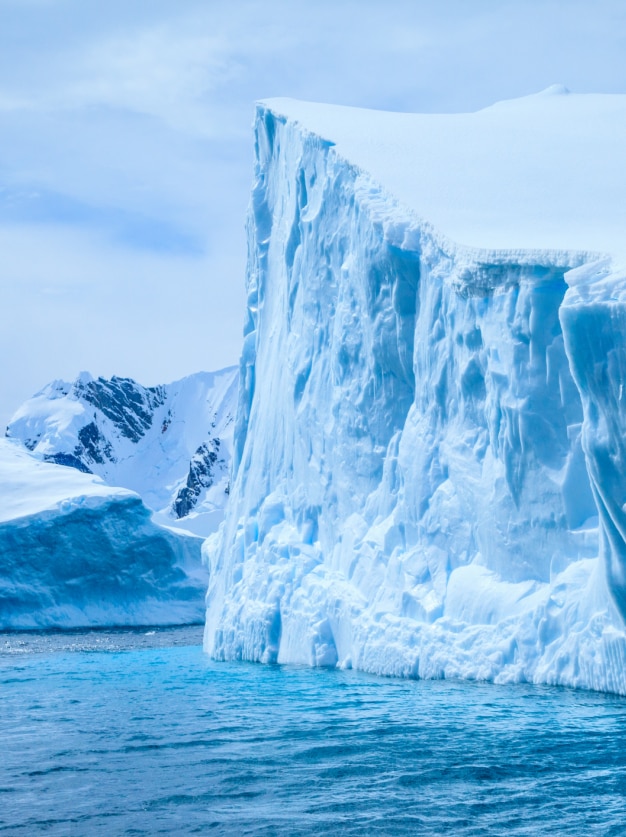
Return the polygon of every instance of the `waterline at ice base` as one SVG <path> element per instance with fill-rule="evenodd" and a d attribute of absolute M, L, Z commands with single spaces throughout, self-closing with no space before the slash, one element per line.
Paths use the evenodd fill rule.
<path fill-rule="evenodd" d="M 224 525 L 204 546 L 210 569 L 204 648 L 215 658 L 350 667 L 385 675 L 559 684 L 626 694 L 626 346 L 626 142 L 626 95 L 574 95 L 557 85 L 537 95 L 500 103 L 472 114 L 422 115 L 386 113 L 284 100 L 259 103 L 255 131 L 255 178 L 249 212 L 248 295 L 231 492 Z"/>

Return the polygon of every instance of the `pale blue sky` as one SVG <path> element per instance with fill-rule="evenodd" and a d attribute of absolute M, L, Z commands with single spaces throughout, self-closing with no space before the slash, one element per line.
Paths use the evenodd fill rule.
<path fill-rule="evenodd" d="M 237 361 L 243 317 L 245 252 L 244 222 L 252 168 L 251 125 L 255 98 L 284 96 L 394 110 L 468 111 L 561 82 L 576 92 L 626 92 L 626 5 L 622 2 L 551 2 L 547 0 L 416 0 L 247 2 L 243 0 L 0 0 L 0 348 L 4 359 L 0 392 L 0 421 L 5 421 L 20 402 L 54 377 L 73 378 L 82 368 L 102 375 L 130 375 L 147 384 L 165 382 L 200 369 L 217 368 Z"/>

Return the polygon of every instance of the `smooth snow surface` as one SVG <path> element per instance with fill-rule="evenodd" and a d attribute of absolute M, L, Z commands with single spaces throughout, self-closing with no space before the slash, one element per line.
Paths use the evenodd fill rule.
<path fill-rule="evenodd" d="M 182 624 L 200 620 L 202 613 L 202 591 L 207 579 L 200 562 L 200 539 L 188 534 L 174 532 L 155 524 L 138 495 L 126 489 L 108 487 L 97 477 L 63 466 L 39 461 L 13 441 L 0 439 L 0 626 L 1 630 L 106 625 Z"/>
<path fill-rule="evenodd" d="M 0 485 L 2 492 L 2 500 L 0 504 L 0 525 L 15 519 L 48 512 L 53 513 L 67 511 L 71 506 L 96 507 L 104 501 L 112 499 L 126 500 L 137 497 L 133 492 L 120 488 L 112 488 L 96 477 L 78 472 L 74 470 L 39 461 L 35 459 L 13 441 L 0 439 Z"/>
<path fill-rule="evenodd" d="M 626 254 L 626 167 L 623 156 L 626 145 L 626 95 L 573 94 L 557 84 L 538 94 L 502 102 L 472 114 L 415 114 L 383 112 L 273 98 L 265 103 L 271 111 L 334 143 L 338 154 L 371 176 L 392 195 L 457 243 L 485 249 L 543 249 Z"/>
<path fill-rule="evenodd" d="M 436 116 L 377 113 L 275 99 L 258 106 L 255 178 L 249 216 L 248 302 L 234 449 L 234 481 L 224 527 L 206 545 L 211 569 L 204 647 L 216 657 L 354 667 L 383 674 L 420 677 L 460 677 L 562 684 L 626 693 L 626 466 L 624 277 L 618 270 L 624 247 L 626 167 L 626 96 L 573 96 L 558 88 L 471 114 Z"/>
<path fill-rule="evenodd" d="M 232 367 L 215 372 L 200 372 L 170 384 L 148 388 L 126 378 L 96 379 L 84 372 L 73 383 L 54 381 L 20 407 L 10 421 L 5 435 L 19 441 L 37 457 L 97 474 L 109 485 L 125 487 L 138 493 L 149 508 L 158 513 L 159 522 L 206 536 L 218 528 L 228 496 L 238 371 Z"/>

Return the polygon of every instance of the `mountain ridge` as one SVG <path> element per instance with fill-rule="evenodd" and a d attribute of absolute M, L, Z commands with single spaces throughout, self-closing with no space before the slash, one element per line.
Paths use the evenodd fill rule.
<path fill-rule="evenodd" d="M 238 380 L 237 367 L 230 367 L 216 372 L 200 372 L 166 385 L 145 388 L 132 379 L 123 377 L 96 378 L 83 371 L 73 382 L 53 381 L 18 408 L 7 427 L 5 437 L 18 441 L 37 458 L 100 476 L 108 485 L 125 487 L 137 492 L 164 524 L 187 527 L 198 534 L 210 534 L 219 524 L 228 495 L 232 435 Z"/>

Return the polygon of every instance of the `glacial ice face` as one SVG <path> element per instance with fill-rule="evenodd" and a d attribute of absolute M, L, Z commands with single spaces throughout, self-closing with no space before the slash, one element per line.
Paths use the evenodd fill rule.
<path fill-rule="evenodd" d="M 157 526 L 139 496 L 128 490 L 108 487 L 101 480 L 67 467 L 38 461 L 14 442 L 0 439 L 0 630 L 126 625 L 185 624 L 200 621 L 204 612 L 203 597 L 207 577 L 200 561 L 201 538 Z"/>
<path fill-rule="evenodd" d="M 350 666 L 382 674 L 544 682 L 626 692 L 626 641 L 620 612 L 626 587 L 623 511 L 612 513 L 619 491 L 620 444 L 614 441 L 615 400 L 622 395 L 618 382 L 606 393 L 601 374 L 603 346 L 580 349 L 578 311 L 572 302 L 562 308 L 570 272 L 590 258 L 588 253 L 568 251 L 478 251 L 454 245 L 389 196 L 367 172 L 349 163 L 328 140 L 266 106 L 259 106 L 256 127 L 256 171 L 249 218 L 248 299 L 230 504 L 223 529 L 206 544 L 210 567 L 205 648 L 217 658 Z M 622 380 L 618 316 L 600 332 L 614 350 L 615 382 Z M 603 456 L 613 457 L 615 480 L 607 494 Z M 598 560 L 598 501 L 606 567 Z M 559 311 L 568 335 L 566 348 Z"/>
<path fill-rule="evenodd" d="M 128 378 L 96 379 L 84 372 L 72 383 L 54 381 L 20 407 L 7 427 L 6 437 L 18 440 L 37 457 L 99 476 L 112 486 L 122 486 L 137 492 L 165 525 L 173 525 L 204 535 L 214 532 L 223 518 L 229 487 L 230 465 L 237 387 L 237 368 L 229 368 L 212 373 L 200 372 L 168 385 L 147 388 Z"/>

